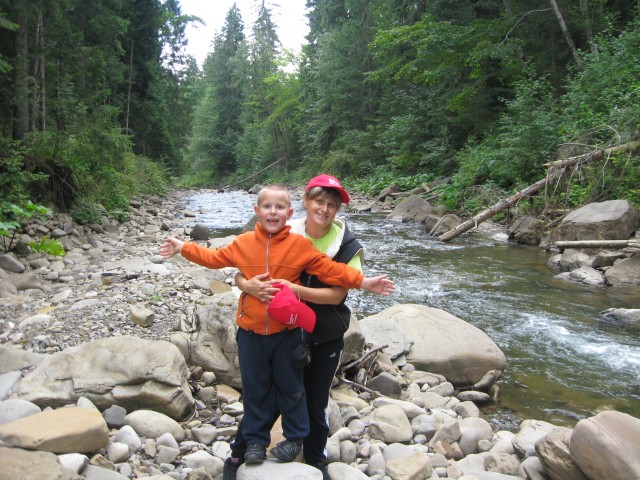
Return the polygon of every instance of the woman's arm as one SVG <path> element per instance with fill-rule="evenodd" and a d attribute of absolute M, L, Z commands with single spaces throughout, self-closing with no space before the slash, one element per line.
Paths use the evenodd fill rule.
<path fill-rule="evenodd" d="M 340 303 L 348 293 L 348 289 L 341 287 L 336 287 L 314 288 L 302 286 L 283 279 L 274 279 L 268 280 L 268 274 L 260 274 L 248 279 L 238 272 L 235 278 L 236 285 L 244 292 L 257 298 L 266 303 L 268 303 L 279 289 L 272 286 L 275 283 L 283 283 L 293 290 L 300 299 L 318 304 L 329 304 L 334 305 Z"/>

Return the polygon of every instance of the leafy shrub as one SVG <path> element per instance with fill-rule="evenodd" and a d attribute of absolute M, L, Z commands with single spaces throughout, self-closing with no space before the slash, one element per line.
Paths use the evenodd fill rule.
<path fill-rule="evenodd" d="M 0 202 L 0 237 L 2 237 L 3 244 L 5 252 L 11 250 L 15 236 L 22 222 L 33 218 L 44 219 L 51 215 L 51 210 L 41 205 L 37 205 L 30 201 L 26 201 L 23 205 L 14 204 L 7 201 Z"/>
<path fill-rule="evenodd" d="M 25 167 L 24 162 L 26 151 L 20 143 L 4 137 L 0 137 L 0 197 L 3 201 L 20 206 L 25 205 L 30 198 L 28 191 L 29 183 L 46 178 L 46 175 L 29 172 Z"/>
<path fill-rule="evenodd" d="M 584 67 L 571 78 L 567 86 L 567 92 L 562 99 L 565 106 L 565 127 L 567 136 L 587 145 L 606 145 L 624 142 L 638 135 L 640 128 L 640 19 L 636 19 L 627 30 L 618 35 L 598 38 L 598 54 L 584 53 Z"/>
<path fill-rule="evenodd" d="M 34 241 L 29 243 L 29 245 L 34 252 L 42 252 L 50 255 L 59 256 L 64 256 L 65 252 L 64 248 L 59 240 L 55 239 L 51 239 L 45 236 L 40 239 L 39 243 Z"/>
<path fill-rule="evenodd" d="M 81 224 L 102 224 L 102 219 L 101 217 L 107 213 L 102 205 L 84 200 L 79 200 L 70 208 L 69 213 L 75 221 Z"/>
<path fill-rule="evenodd" d="M 370 174 L 363 178 L 357 179 L 349 178 L 348 183 L 357 190 L 369 195 L 376 195 L 389 186 L 395 184 L 403 191 L 408 191 L 434 180 L 431 174 L 424 173 L 413 175 L 401 175 L 399 172 L 384 166 L 378 166 Z"/>

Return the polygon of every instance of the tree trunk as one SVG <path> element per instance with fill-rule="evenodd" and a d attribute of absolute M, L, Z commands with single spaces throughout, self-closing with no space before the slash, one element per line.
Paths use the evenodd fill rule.
<path fill-rule="evenodd" d="M 492 217 L 497 213 L 517 203 L 522 198 L 534 194 L 548 184 L 551 180 L 560 175 L 565 167 L 574 165 L 583 162 L 598 160 L 617 152 L 633 150 L 640 148 L 640 141 L 624 144 L 562 160 L 551 162 L 543 165 L 549 169 L 549 171 L 546 177 L 524 189 L 505 200 L 501 201 L 467 221 L 439 236 L 437 240 L 448 241 L 456 237 Z"/>
<path fill-rule="evenodd" d="M 594 38 L 593 32 L 592 19 L 589 9 L 589 0 L 580 0 L 580 8 L 583 18 L 585 29 L 585 33 L 590 46 L 591 52 L 598 56 L 598 47 L 597 43 Z"/>
<path fill-rule="evenodd" d="M 582 64 L 582 60 L 578 53 L 574 43 L 569 32 L 565 23 L 563 17 L 556 0 L 549 0 L 557 19 L 563 34 L 573 56 L 577 64 L 580 65 Z"/>
<path fill-rule="evenodd" d="M 34 74 L 38 83 L 38 94 L 35 101 L 34 124 L 39 117 L 40 123 L 37 127 L 42 131 L 46 131 L 46 94 L 44 44 L 44 38 L 43 15 L 42 11 L 43 7 L 41 2 L 36 29 L 36 45 L 38 50 L 36 54 L 36 62 Z M 37 130 L 34 127 L 33 131 Z"/>
<path fill-rule="evenodd" d="M 130 135 L 129 128 L 129 122 L 130 106 L 132 85 L 133 69 L 133 49 L 134 45 L 132 39 L 131 43 L 129 76 L 127 98 L 126 107 L 125 130 L 125 135 Z"/>
<path fill-rule="evenodd" d="M 528 66 L 523 48 L 520 45 L 517 50 L 520 63 L 523 68 L 527 68 Z M 503 0 L 503 6 L 507 14 L 510 18 L 514 18 L 513 10 L 511 4 L 508 0 Z"/>
<path fill-rule="evenodd" d="M 631 151 L 640 148 L 640 141 L 636 141 L 610 147 L 610 148 L 593 151 L 588 153 L 572 157 L 543 164 L 546 168 L 550 169 L 563 168 L 583 162 L 595 160 L 599 160 L 605 157 L 621 151 Z"/>
<path fill-rule="evenodd" d="M 439 236 L 437 239 L 446 242 L 475 227 L 479 224 L 494 216 L 497 213 L 515 204 L 522 198 L 537 192 L 545 186 L 552 177 L 546 177 L 515 194 L 505 200 L 502 200 L 493 206 L 477 215 L 465 222 Z"/>
<path fill-rule="evenodd" d="M 569 248 L 604 248 L 619 249 L 629 247 L 633 247 L 635 248 L 640 247 L 640 240 L 582 240 L 580 241 L 558 241 L 554 243 L 555 246 L 562 250 Z"/>
<path fill-rule="evenodd" d="M 15 121 L 13 129 L 13 135 L 15 139 L 23 139 L 28 131 L 29 125 L 29 102 L 28 79 L 28 45 L 27 0 L 16 0 L 14 4 L 14 17 L 16 22 L 19 26 L 16 33 L 15 46 L 16 55 L 15 66 Z"/>

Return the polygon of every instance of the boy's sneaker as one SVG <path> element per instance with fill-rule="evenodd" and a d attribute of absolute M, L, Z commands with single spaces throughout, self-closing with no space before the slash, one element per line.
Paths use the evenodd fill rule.
<path fill-rule="evenodd" d="M 237 474 L 239 468 L 242 463 L 239 458 L 229 457 L 224 461 L 223 471 L 223 475 L 222 480 L 236 480 Z"/>
<path fill-rule="evenodd" d="M 329 475 L 328 472 L 327 464 L 325 463 L 309 463 L 308 465 L 313 467 L 321 471 L 323 480 L 331 480 Z"/>
<path fill-rule="evenodd" d="M 266 458 L 266 447 L 262 445 L 258 444 L 248 444 L 244 457 L 245 463 L 250 464 L 261 464 Z"/>
<path fill-rule="evenodd" d="M 283 462 L 292 462 L 297 456 L 300 452 L 302 447 L 302 440 L 299 439 L 295 440 L 285 440 L 279 443 L 274 447 L 270 451 L 276 458 Z"/>

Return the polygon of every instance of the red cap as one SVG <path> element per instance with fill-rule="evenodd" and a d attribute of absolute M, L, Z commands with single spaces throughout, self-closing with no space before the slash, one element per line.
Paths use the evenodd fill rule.
<path fill-rule="evenodd" d="M 266 310 L 272 318 L 281 323 L 293 326 L 298 326 L 302 328 L 307 332 L 312 333 L 316 323 L 316 316 L 314 311 L 304 303 L 300 301 L 289 287 L 283 284 L 275 284 L 273 285 L 280 288 L 268 305 Z"/>
<path fill-rule="evenodd" d="M 305 190 L 306 191 L 314 187 L 318 187 L 331 188 L 337 190 L 340 196 L 342 203 L 348 204 L 350 201 L 350 197 L 348 193 L 342 186 L 337 178 L 326 174 L 322 174 L 315 177 L 310 180 Z"/>

